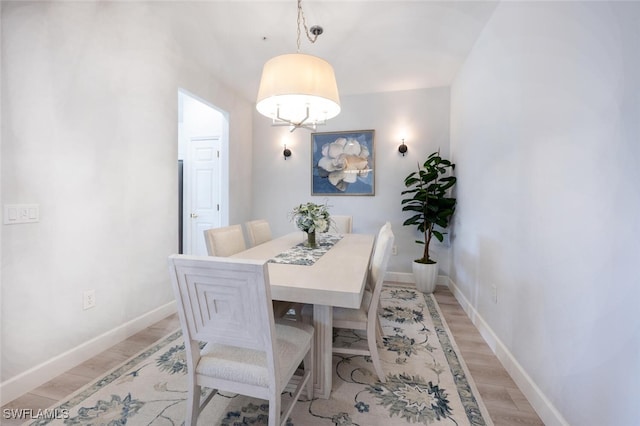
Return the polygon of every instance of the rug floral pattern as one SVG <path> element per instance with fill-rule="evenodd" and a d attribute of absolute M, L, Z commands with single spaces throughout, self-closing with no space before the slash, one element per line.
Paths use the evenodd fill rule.
<path fill-rule="evenodd" d="M 383 289 L 380 314 L 384 337 L 384 348 L 378 348 L 386 376 L 385 384 L 379 381 L 369 356 L 334 355 L 334 380 L 331 398 L 307 401 L 303 393 L 287 422 L 287 426 L 300 425 L 382 425 L 386 426 L 415 424 L 438 425 L 493 425 L 472 383 L 433 297 L 419 292 L 413 287 L 390 286 Z M 96 382 L 81 390 L 55 408 L 69 411 L 68 419 L 40 420 L 30 424 L 83 425 L 182 425 L 185 411 L 187 368 L 182 337 L 179 331 L 166 337 Z M 266 401 L 220 392 L 212 400 L 200 416 L 198 425 L 267 425 L 268 405 Z M 334 331 L 334 338 L 339 344 L 356 345 L 365 343 L 363 336 L 349 330 Z"/>

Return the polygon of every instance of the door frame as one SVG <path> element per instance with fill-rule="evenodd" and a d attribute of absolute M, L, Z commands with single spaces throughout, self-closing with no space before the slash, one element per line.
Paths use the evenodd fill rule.
<path fill-rule="evenodd" d="M 218 114 L 221 121 L 221 129 L 220 134 L 213 137 L 219 137 L 220 143 L 220 183 L 219 188 L 220 200 L 220 226 L 227 226 L 229 221 L 229 114 L 206 100 L 184 89 L 180 88 L 178 91 L 178 111 L 179 115 L 178 144 L 178 160 L 183 160 L 183 165 L 185 173 L 189 170 L 188 160 L 186 157 L 186 146 L 191 140 L 211 138 L 213 136 L 187 136 L 184 132 L 182 128 L 184 120 L 183 101 L 183 96 L 190 98 L 203 104 L 217 114 Z M 182 203 L 183 223 L 177 225 L 183 229 L 182 242 L 183 249 L 185 254 L 190 254 L 191 229 L 188 225 L 189 219 L 187 209 L 191 204 L 190 200 L 191 196 L 188 185 L 184 185 L 182 193 L 182 199 L 177 201 Z M 185 184 L 187 179 L 182 179 Z"/>

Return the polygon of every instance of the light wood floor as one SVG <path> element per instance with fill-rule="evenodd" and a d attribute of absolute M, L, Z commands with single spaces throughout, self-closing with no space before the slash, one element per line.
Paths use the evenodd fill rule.
<path fill-rule="evenodd" d="M 434 294 L 444 317 L 452 332 L 460 350 L 492 419 L 496 426 L 533 425 L 544 425 L 540 419 L 484 341 L 475 327 L 468 318 L 449 289 L 439 285 Z M 176 313 L 118 344 L 97 356 L 59 376 L 49 382 L 5 405 L 2 409 L 44 409 L 50 407 L 81 387 L 100 376 L 179 327 L 179 320 Z M 20 425 L 22 421 L 10 419 L 5 419 L 3 415 L 0 419 L 2 425 Z"/>
<path fill-rule="evenodd" d="M 545 425 L 541 420 L 491 350 L 448 288 L 438 285 L 434 294 L 444 318 L 452 332 L 457 345 L 494 423 L 497 426 L 536 425 Z"/>

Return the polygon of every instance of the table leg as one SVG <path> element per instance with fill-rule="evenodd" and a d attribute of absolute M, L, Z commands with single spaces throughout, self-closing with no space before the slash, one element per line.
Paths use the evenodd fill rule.
<path fill-rule="evenodd" d="M 332 318 L 333 320 L 332 306 L 320 305 L 314 305 L 313 310 L 313 323 L 315 331 L 315 362 L 314 381 L 315 385 L 314 392 L 316 397 L 325 399 L 329 398 L 332 387 L 332 336 L 333 332 L 332 327 Z"/>

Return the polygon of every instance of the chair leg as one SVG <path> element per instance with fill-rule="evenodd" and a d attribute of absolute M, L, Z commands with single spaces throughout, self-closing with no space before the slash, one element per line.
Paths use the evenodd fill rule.
<path fill-rule="evenodd" d="M 376 332 L 377 342 L 379 342 L 381 346 L 385 346 L 383 344 L 383 335 L 382 328 L 379 316 L 377 319 L 376 317 Z"/>
<path fill-rule="evenodd" d="M 370 322 L 370 326 L 367 329 L 367 335 L 368 345 L 374 368 L 381 382 L 383 383 L 387 382 L 385 376 L 379 356 L 378 352 L 378 348 L 376 340 L 377 330 L 377 325 Z"/>
<path fill-rule="evenodd" d="M 187 410 L 185 422 L 185 426 L 196 426 L 199 414 L 201 394 L 201 387 L 192 382 L 190 389 L 188 393 L 187 402 Z"/>
<path fill-rule="evenodd" d="M 279 394 L 272 396 L 269 400 L 269 415 L 268 426 L 281 426 L 280 411 L 281 396 Z M 286 419 L 284 419 L 283 424 L 286 423 Z"/>
<path fill-rule="evenodd" d="M 295 312 L 295 317 L 296 321 L 303 322 L 302 310 L 304 305 L 305 304 L 299 303 L 297 303 L 293 305 L 293 308 Z"/>
<path fill-rule="evenodd" d="M 383 335 L 380 317 L 377 313 L 376 315 L 376 326 L 377 338 L 379 338 L 379 341 L 382 346 L 383 344 Z M 382 304 L 379 300 L 377 312 L 381 312 L 382 310 Z"/>
<path fill-rule="evenodd" d="M 309 376 L 306 389 L 307 397 L 309 401 L 313 400 L 314 392 L 314 360 L 313 345 L 307 353 L 304 359 L 304 374 L 306 375 L 307 372 L 309 372 Z"/>

